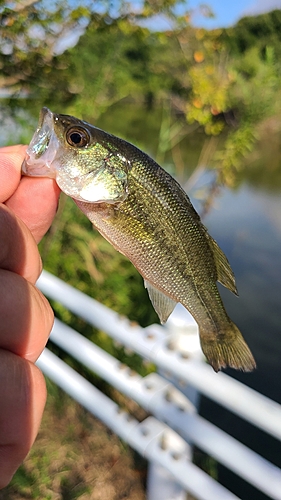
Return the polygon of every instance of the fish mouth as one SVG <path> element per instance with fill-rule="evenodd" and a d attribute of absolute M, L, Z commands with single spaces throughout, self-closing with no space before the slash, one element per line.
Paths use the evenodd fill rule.
<path fill-rule="evenodd" d="M 53 163 L 59 147 L 59 142 L 56 136 L 54 128 L 54 114 L 47 108 L 45 107 L 41 109 L 38 126 L 27 149 L 25 159 L 22 165 L 22 174 L 28 176 L 49 177 L 54 178 L 56 175 L 56 170 Z"/>
<path fill-rule="evenodd" d="M 77 154 L 77 146 L 75 149 L 75 142 L 66 144 L 67 140 L 65 136 L 70 129 L 74 126 L 74 136 L 77 129 L 76 122 L 80 123 L 78 129 L 85 128 L 88 136 L 87 124 L 71 116 L 52 113 L 48 108 L 44 107 L 40 113 L 38 126 L 27 149 L 25 158 L 22 165 L 22 174 L 31 177 L 47 177 L 55 179 L 60 189 L 66 194 L 76 200 L 89 203 L 120 203 L 128 196 L 127 179 L 127 160 L 121 156 L 117 154 L 117 165 L 115 165 L 114 156 L 107 158 L 107 149 L 104 154 L 105 158 L 96 159 L 94 153 L 90 152 L 93 157 L 85 164 L 84 156 Z"/>

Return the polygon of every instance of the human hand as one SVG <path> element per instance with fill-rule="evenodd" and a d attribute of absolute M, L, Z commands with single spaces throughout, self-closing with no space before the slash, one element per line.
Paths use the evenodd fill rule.
<path fill-rule="evenodd" d="M 0 149 L 0 314 L 0 484 L 0 488 L 5 487 L 10 481 L 14 473 L 29 451 L 37 434 L 45 404 L 46 392 L 44 377 L 34 363 L 42 351 L 47 341 L 53 322 L 53 313 L 47 300 L 34 285 L 41 272 L 41 261 L 36 244 L 42 237 L 50 226 L 56 211 L 59 194 L 59 189 L 53 179 L 21 177 L 21 165 L 25 155 L 25 146 L 14 146 Z"/>

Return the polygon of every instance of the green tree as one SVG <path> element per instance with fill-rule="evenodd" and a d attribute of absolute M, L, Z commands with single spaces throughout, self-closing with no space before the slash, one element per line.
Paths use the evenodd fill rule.
<path fill-rule="evenodd" d="M 272 46 L 278 58 L 281 56 L 281 50 L 280 46 L 281 38 L 281 10 L 274 10 L 268 13 L 255 16 L 248 16 L 241 19 L 234 27 L 224 30 L 223 37 L 227 45 L 230 49 L 232 53 L 241 54 L 254 47 L 258 48 L 261 55 L 265 57 L 265 51 L 267 46 Z"/>
<path fill-rule="evenodd" d="M 15 2 L 1 0 L 0 5 L 0 58 L 1 74 L 0 87 L 8 89 L 11 93 L 24 91 L 28 92 L 36 90 L 50 72 L 52 62 L 58 45 L 58 41 L 80 27 L 88 16 L 89 12 L 87 8 L 78 2 L 72 8 L 68 2 L 61 0 L 52 2 L 25 0 Z"/>
<path fill-rule="evenodd" d="M 71 113 L 77 113 L 87 118 L 95 119 L 110 106 L 124 98 L 128 97 L 138 100 L 145 100 L 148 106 L 164 97 L 168 97 L 172 93 L 179 94 L 183 88 L 182 80 L 186 65 L 186 59 L 181 50 L 176 36 L 171 32 L 153 32 L 143 25 L 141 21 L 148 21 L 151 15 L 151 10 L 144 5 L 143 11 L 134 16 L 130 10 L 121 16 L 112 18 L 108 15 L 100 15 L 93 13 L 87 29 L 77 45 L 53 62 L 61 69 L 61 75 L 66 75 L 67 81 L 65 92 L 71 93 L 73 97 L 69 109 Z"/>

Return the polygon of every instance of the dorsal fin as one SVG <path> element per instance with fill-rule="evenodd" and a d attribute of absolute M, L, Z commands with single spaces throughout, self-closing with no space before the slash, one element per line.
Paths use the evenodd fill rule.
<path fill-rule="evenodd" d="M 215 240 L 208 234 L 209 239 L 213 252 L 217 273 L 217 279 L 220 283 L 231 291 L 238 296 L 237 288 L 236 287 L 234 274 L 229 263 L 227 258 Z"/>
<path fill-rule="evenodd" d="M 173 311 L 177 303 L 154 287 L 144 279 L 144 285 L 148 292 L 149 297 L 154 308 L 156 312 L 159 317 L 161 324 L 165 323 L 170 315 Z"/>

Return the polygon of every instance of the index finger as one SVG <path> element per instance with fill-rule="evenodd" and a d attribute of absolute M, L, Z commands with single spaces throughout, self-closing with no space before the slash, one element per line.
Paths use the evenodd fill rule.
<path fill-rule="evenodd" d="M 5 148 L 0 148 L 0 175 L 1 179 L 0 188 L 0 202 L 4 202 L 26 225 L 32 233 L 38 243 L 49 228 L 56 213 L 60 191 L 55 181 L 51 179 L 43 178 L 37 178 L 21 177 L 21 166 L 25 156 L 26 146 L 13 146 Z"/>

